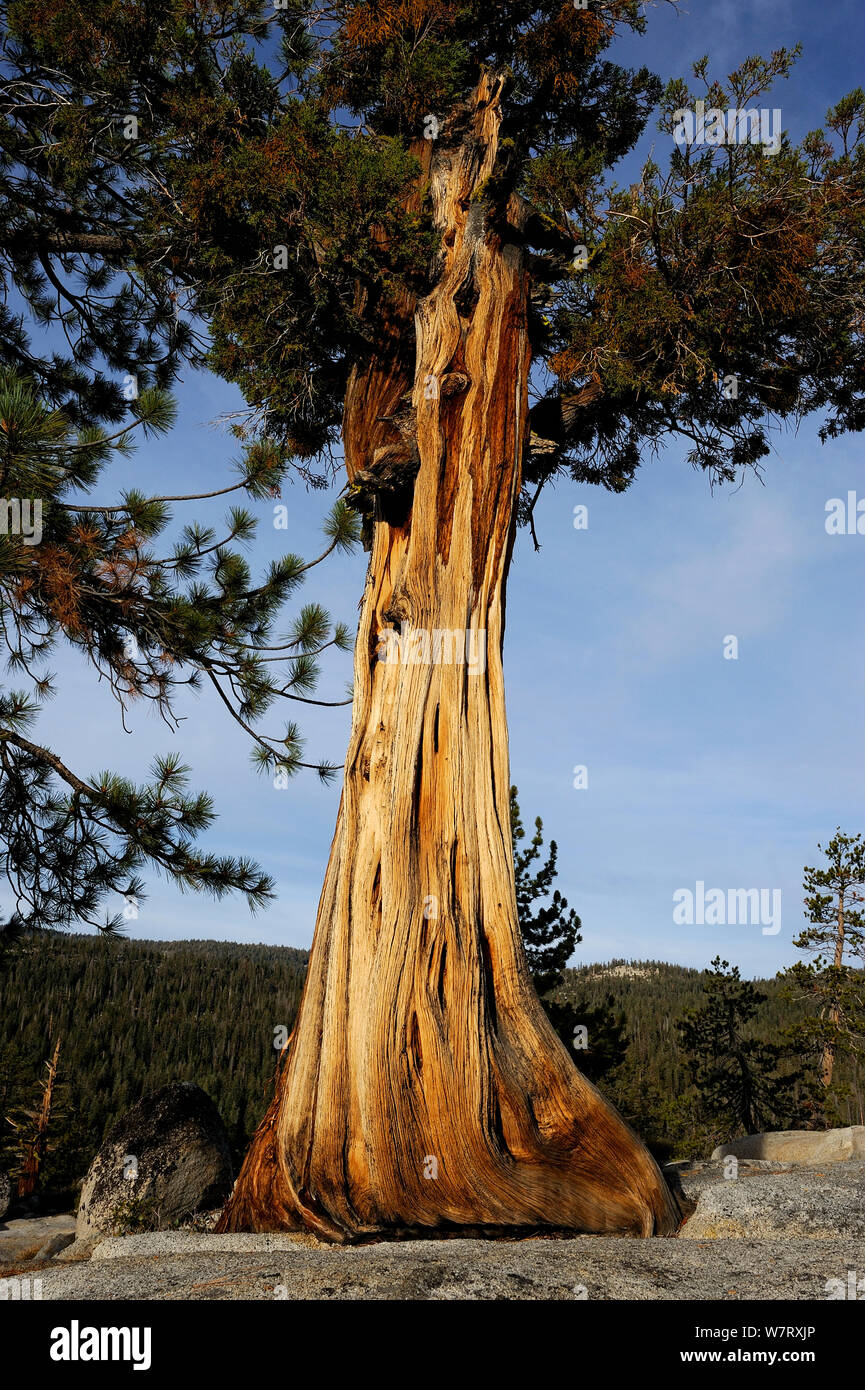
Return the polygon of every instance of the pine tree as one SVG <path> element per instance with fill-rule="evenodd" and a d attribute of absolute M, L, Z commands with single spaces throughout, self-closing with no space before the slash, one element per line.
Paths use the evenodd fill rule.
<path fill-rule="evenodd" d="M 121 912 L 100 920 L 99 905 L 112 894 L 141 899 L 145 890 L 138 871 L 147 863 L 180 884 L 219 895 L 240 890 L 253 908 L 272 898 L 272 882 L 250 859 L 201 853 L 193 842 L 215 819 L 211 797 L 187 793 L 188 770 L 175 753 L 156 760 L 150 782 L 137 786 L 110 771 L 86 778 L 30 735 L 44 701 L 56 692 L 45 664 L 60 637 L 79 649 L 108 682 L 123 711 L 134 699 L 147 699 L 174 727 L 177 690 L 209 681 L 234 717 L 252 734 L 258 764 L 292 775 L 302 763 L 302 743 L 293 722 L 278 739 L 266 738 L 253 727 L 278 698 L 306 701 L 318 678 L 315 656 L 330 644 L 345 648 L 349 634 L 316 603 L 303 606 L 285 638 L 273 644 L 270 637 L 284 605 L 302 584 L 307 570 L 336 548 L 351 546 L 355 522 L 343 503 L 337 503 L 324 527 L 329 541 L 320 559 L 307 564 L 294 554 L 273 563 L 263 583 L 255 584 L 239 547 L 252 541 L 257 522 L 248 510 L 232 508 L 223 537 L 193 522 L 163 557 L 152 548 L 168 522 L 170 501 L 130 491 L 118 506 L 96 507 L 65 501 L 71 490 L 92 486 L 113 456 L 128 450 L 132 425 L 111 440 L 99 429 L 75 432 L 62 410 L 45 410 L 30 382 L 0 371 L 0 488 L 42 509 L 38 544 L 24 532 L 0 535 L 0 626 L 11 670 L 30 689 L 0 689 L 0 821 L 4 828 L 5 869 L 18 905 L 10 926 L 64 926 L 81 920 L 114 932 L 123 923 Z M 249 448 L 237 483 L 225 488 L 263 497 L 276 474 L 266 447 Z M 139 398 L 135 408 L 146 431 L 162 432 L 174 418 L 170 402 L 160 395 Z M 273 650 L 285 657 L 280 677 L 270 675 Z M 334 771 L 325 763 L 317 769 L 327 779 Z"/>
<path fill-rule="evenodd" d="M 123 624 L 145 652 L 141 680 L 162 692 L 161 655 L 215 685 L 252 736 L 263 767 L 299 762 L 297 729 L 270 741 L 255 721 L 283 686 L 259 653 L 273 645 L 304 668 L 307 647 L 269 641 L 275 607 L 294 585 L 300 565 L 287 562 L 256 586 L 230 542 L 248 532 L 246 518 L 229 519 L 228 540 L 196 533 L 152 574 L 148 533 L 166 500 L 127 495 L 113 514 L 82 497 L 94 480 L 73 471 L 110 443 L 104 425 L 138 429 L 112 378 L 122 371 L 154 410 L 183 360 L 203 360 L 242 389 L 249 410 L 234 422 L 245 449 L 240 488 L 274 487 L 290 468 L 311 483 L 325 482 L 341 435 L 347 484 L 332 543 L 349 543 L 356 514 L 370 558 L 355 648 L 354 708 L 344 787 L 298 1028 L 224 1221 L 228 1228 L 306 1226 L 331 1239 L 446 1225 L 545 1225 L 645 1233 L 673 1230 L 677 1216 L 656 1164 L 566 1056 L 535 994 L 521 945 L 513 873 L 502 653 L 506 583 L 517 521 L 531 525 L 540 490 L 558 475 L 623 491 L 642 459 L 670 439 L 686 439 L 692 461 L 713 479 L 732 479 L 767 456 L 771 425 L 819 411 L 824 438 L 865 425 L 861 373 L 863 92 L 845 98 L 801 145 L 678 146 L 672 138 L 691 91 L 617 64 L 610 50 L 620 32 L 646 28 L 638 0 L 491 4 L 444 0 L 349 0 L 327 7 L 291 0 L 271 16 L 249 0 L 106 0 L 86 8 L 17 0 L 6 5 L 2 193 L 7 272 L 37 328 L 53 315 L 75 347 L 58 355 L 11 313 L 0 326 L 7 359 L 48 421 L 59 411 L 81 452 L 62 466 L 58 545 L 12 556 L 16 604 L 93 648 L 124 689 Z M 92 846 L 91 893 L 138 851 L 200 886 L 239 887 L 259 901 L 270 886 L 247 863 L 204 864 L 161 818 L 168 796 L 189 833 L 201 828 L 180 787 L 138 789 L 89 782 L 40 817 L 96 812 L 120 838 L 108 863 Z M 789 70 L 796 53 L 747 60 L 721 85 L 696 66 L 708 103 L 746 108 Z M 19 727 L 29 707 L 19 699 L 1 721 L 21 818 L 29 784 L 63 771 Z M 610 171 L 634 145 L 656 106 L 671 155 L 666 169 L 652 157 L 629 191 L 610 187 Z M 450 659 L 427 661 L 431 633 L 448 639 Z M 10 866 L 41 904 L 37 868 Z M 454 660 L 455 632 L 483 661 Z M 171 585 L 175 567 L 196 571 L 179 594 Z M 541 394 L 529 403 L 532 366 Z"/>
<path fill-rule="evenodd" d="M 781 1046 L 750 1036 L 749 1026 L 768 997 L 747 980 L 742 980 L 738 969 L 716 955 L 704 979 L 705 1002 L 700 1008 L 688 1010 L 677 1026 L 699 1094 L 702 1113 L 728 1129 L 728 1137 L 737 1132 L 754 1133 L 777 1127 L 795 1111 L 794 1093 L 799 1074 L 780 1068 L 786 1054 Z"/>
<path fill-rule="evenodd" d="M 546 859 L 534 873 L 530 872 L 543 849 L 543 821 L 536 817 L 534 837 L 525 849 L 518 848 L 526 833 L 522 823 L 516 786 L 510 789 L 510 812 L 513 841 L 517 910 L 524 949 L 535 989 L 557 1035 L 575 1057 L 582 1073 L 595 1083 L 622 1062 L 627 1050 L 624 1013 L 615 1011 L 611 994 L 601 1006 L 591 1006 L 584 997 L 563 999 L 559 992 L 564 981 L 564 970 L 580 940 L 580 919 L 556 888 L 549 895 L 558 872 L 556 841 L 550 841 Z"/>
<path fill-rule="evenodd" d="M 16 122 L 10 122 L 12 149 L 6 167 L 9 279 L 27 299 L 35 321 L 56 320 L 74 340 L 71 358 L 37 359 L 18 322 L 0 310 L 0 337 L 14 366 L 0 369 L 0 630 L 10 672 L 28 688 L 0 688 L 0 807 L 6 874 L 15 895 L 16 912 L 0 929 L 0 942 L 9 943 L 21 927 L 65 926 L 82 921 L 114 933 L 124 920 L 119 912 L 100 916 L 100 906 L 110 896 L 143 897 L 142 866 L 156 867 L 180 885 L 213 893 L 243 892 L 253 909 L 272 898 L 272 880 L 248 858 L 201 853 L 193 843 L 215 818 L 210 796 L 187 793 L 188 770 L 175 754 L 156 760 L 150 781 L 138 787 L 110 771 L 87 778 L 30 735 L 43 703 L 56 692 L 46 663 L 59 638 L 71 643 L 107 681 L 123 712 L 134 699 L 147 699 L 175 729 L 177 692 L 209 681 L 230 713 L 251 736 L 258 767 L 290 776 L 303 765 L 303 742 L 293 721 L 276 737 L 261 733 L 258 722 L 278 699 L 308 703 L 318 681 L 317 655 L 329 646 L 348 649 L 350 632 L 314 603 L 303 605 L 285 636 L 273 642 L 274 625 L 310 570 L 336 549 L 351 549 L 357 526 L 351 511 L 339 500 L 325 522 L 326 547 L 316 561 L 286 554 L 257 583 L 242 552 L 253 540 L 258 522 L 247 508 L 232 507 L 222 535 L 193 521 L 161 556 L 155 548 L 173 516 L 173 504 L 194 504 L 201 495 L 151 496 L 130 488 L 118 503 L 105 506 L 74 498 L 97 486 L 112 463 L 131 454 L 136 436 L 158 437 L 174 423 L 174 402 L 158 384 L 174 370 L 186 335 L 155 305 L 145 315 L 132 272 L 115 301 L 102 294 L 109 265 L 92 268 L 98 234 L 50 231 L 51 203 L 15 208 Z M 251 500 L 277 496 L 285 455 L 271 440 L 244 443 L 232 480 L 206 497 L 241 492 Z M 51 249 L 60 237 L 60 262 L 81 285 L 74 293 L 59 288 L 53 310 L 45 281 L 32 270 L 38 260 L 52 285 Z M 126 370 L 128 402 L 91 362 L 97 350 L 108 366 Z M 98 181 L 89 204 L 79 188 L 76 217 L 103 218 Z M 149 365 L 157 332 L 169 339 L 161 364 Z M 46 227 L 47 245 L 34 248 L 25 238 L 25 223 L 38 238 Z M 61 178 L 61 171 L 39 168 L 43 185 Z M 321 761 L 315 768 L 325 781 L 335 774 L 332 765 Z"/>
<path fill-rule="evenodd" d="M 825 847 L 817 845 L 828 861 L 824 867 L 804 867 L 805 908 L 810 925 L 797 936 L 792 944 L 815 957 L 812 961 L 797 961 L 779 976 L 785 983 L 788 998 L 808 1001 L 809 1015 L 792 1031 L 792 1041 L 808 1056 L 818 1055 L 823 1111 L 837 1105 L 843 1095 L 836 1083 L 836 1063 L 841 1055 L 851 1060 L 856 1069 L 865 1056 L 865 916 L 860 905 L 865 901 L 865 844 L 861 835 L 848 836 L 839 829 Z"/>
<path fill-rule="evenodd" d="M 516 787 L 510 787 L 510 819 L 514 848 L 514 865 L 517 908 L 526 957 L 537 993 L 542 998 L 561 983 L 564 969 L 581 939 L 580 919 L 557 889 L 553 890 L 549 903 L 544 905 L 543 899 L 549 898 L 553 883 L 558 874 L 558 849 L 555 841 L 551 841 L 546 859 L 534 874 L 529 873 L 543 849 L 543 823 L 540 817 L 536 817 L 534 836 L 526 849 L 520 849 L 519 844 L 525 837 Z"/>

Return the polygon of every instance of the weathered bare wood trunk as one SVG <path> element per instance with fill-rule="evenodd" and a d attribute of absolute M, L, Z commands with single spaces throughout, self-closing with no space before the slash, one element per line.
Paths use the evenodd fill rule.
<path fill-rule="evenodd" d="M 349 478 L 399 446 L 399 434 L 388 421 L 406 388 L 412 389 L 419 467 L 410 506 L 383 508 L 375 528 L 356 646 L 354 710 L 343 791 L 300 1011 L 267 1117 L 256 1136 L 221 1226 L 225 1230 L 306 1227 L 334 1240 L 458 1227 L 553 1227 L 652 1234 L 674 1230 L 678 1215 L 656 1165 L 641 1144 L 578 1071 L 546 1019 L 529 977 L 517 921 L 509 813 L 509 774 L 502 660 L 505 591 L 528 414 L 527 272 L 522 247 L 486 226 L 483 204 L 473 197 L 496 164 L 499 92 L 492 81 L 481 84 L 468 130 L 460 141 L 438 145 L 429 162 L 433 207 L 442 234 L 443 268 L 434 291 L 416 306 L 413 376 L 396 337 L 376 363 L 356 372 L 348 393 L 345 435 Z"/>
<path fill-rule="evenodd" d="M 58 1068 L 61 1042 L 58 1038 L 51 1060 L 46 1063 L 47 1073 L 46 1079 L 40 1083 L 42 1091 L 42 1099 L 39 1111 L 33 1116 L 28 1136 L 24 1142 L 21 1166 L 17 1184 L 17 1195 L 19 1199 L 31 1196 L 36 1190 L 44 1165 L 47 1149 L 54 1089 Z M 15 1128 L 24 1127 L 16 1123 Z"/>

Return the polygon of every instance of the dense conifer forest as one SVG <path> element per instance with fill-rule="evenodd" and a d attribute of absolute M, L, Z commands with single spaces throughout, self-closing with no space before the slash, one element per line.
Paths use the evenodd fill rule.
<path fill-rule="evenodd" d="M 11 955 L 0 972 L 0 1108 L 4 1118 L 20 1106 L 33 1104 L 50 1045 L 61 1038 L 58 1095 L 60 1104 L 54 1129 L 55 1150 L 46 1167 L 46 1182 L 70 1182 L 83 1175 L 107 1128 L 145 1093 L 173 1080 L 195 1081 L 214 1099 L 225 1123 L 238 1160 L 266 1105 L 278 1053 L 274 1046 L 275 1030 L 293 1025 L 305 973 L 306 953 L 287 948 L 213 941 L 150 942 L 47 933 L 34 936 Z M 8 1123 L 3 1146 L 8 1154 L 13 1135 Z"/>
<path fill-rule="evenodd" d="M 662 962 L 614 960 L 602 965 L 567 970 L 557 997 L 624 1017 L 627 1048 L 623 1061 L 597 1083 L 659 1158 L 707 1156 L 714 1146 L 744 1131 L 706 1113 L 705 1098 L 693 1081 L 688 1058 L 677 1025 L 687 1012 L 705 1006 L 707 972 Z M 771 1128 L 809 1128 L 806 1082 L 812 1062 L 787 1035 L 805 1017 L 806 1005 L 785 999 L 783 982 L 776 977 L 754 980 L 755 988 L 766 997 L 752 1022 L 743 1029 L 744 1035 L 790 1046 L 790 1056 L 780 1067 L 782 1074 L 803 1068 L 802 1084 L 794 1088 L 794 1098 L 799 1095 L 802 1109 L 776 1121 Z M 839 1071 L 838 1096 L 826 1121 L 841 1125 L 865 1123 L 863 1100 L 865 1078 L 855 1061 L 846 1057 Z"/>

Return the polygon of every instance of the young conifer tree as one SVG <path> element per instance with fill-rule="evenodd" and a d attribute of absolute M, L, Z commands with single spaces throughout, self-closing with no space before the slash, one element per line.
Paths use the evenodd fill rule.
<path fill-rule="evenodd" d="M 836 1065 L 841 1056 L 858 1062 L 865 1054 L 865 916 L 865 842 L 861 835 L 846 835 L 839 828 L 825 847 L 817 845 L 826 858 L 824 866 L 804 868 L 805 905 L 809 924 L 795 939 L 793 945 L 813 958 L 790 966 L 782 975 L 788 997 L 806 1000 L 810 1006 L 807 1017 L 794 1031 L 792 1040 L 807 1054 L 819 1054 L 818 1070 L 823 1091 L 823 1111 L 831 1107 L 832 1097 L 827 1094 L 836 1082 Z"/>
<path fill-rule="evenodd" d="M 519 806 L 517 788 L 510 788 L 510 812 L 513 841 L 517 911 L 523 945 L 534 988 L 560 1040 L 576 1055 L 581 1073 L 596 1082 L 621 1063 L 627 1054 L 624 1014 L 615 1012 L 612 994 L 601 1006 L 591 1006 L 584 997 L 560 996 L 566 982 L 565 969 L 581 939 L 580 918 L 553 884 L 558 874 L 558 846 L 551 840 L 544 861 L 538 863 L 543 849 L 543 823 L 540 817 L 535 818 L 535 833 L 524 849 L 521 843 L 526 837 Z"/>
<path fill-rule="evenodd" d="M 687 1010 L 677 1024 L 681 1046 L 687 1057 L 694 1082 L 698 1088 L 700 1109 L 709 1120 L 723 1127 L 719 1135 L 726 1139 L 741 1133 L 750 1134 L 785 1125 L 797 1112 L 797 1092 L 802 1072 L 781 1065 L 789 1059 L 789 1049 L 752 1035 L 751 1024 L 768 997 L 756 989 L 752 982 L 740 978 L 739 968 L 716 956 L 704 976 L 705 1001 L 700 1007 Z"/>

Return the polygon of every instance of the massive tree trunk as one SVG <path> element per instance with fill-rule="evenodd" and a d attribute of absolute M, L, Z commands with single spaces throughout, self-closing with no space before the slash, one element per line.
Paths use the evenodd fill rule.
<path fill-rule="evenodd" d="M 344 786 L 298 1020 L 284 1058 L 272 1104 L 253 1142 L 221 1224 L 221 1230 L 308 1228 L 332 1240 L 461 1229 L 558 1227 L 597 1232 L 668 1233 L 677 1225 L 676 1207 L 650 1154 L 578 1070 L 547 1020 L 528 975 L 517 919 L 509 812 L 509 773 L 502 659 L 505 589 L 528 425 L 527 269 L 519 237 L 492 227 L 477 193 L 496 165 L 500 116 L 498 85 L 482 82 L 460 138 L 442 139 L 427 156 L 430 195 L 442 240 L 441 271 L 433 291 L 415 306 L 413 363 L 404 357 L 409 336 L 395 330 L 374 362 L 355 372 L 346 403 L 346 460 L 350 480 L 402 457 L 411 486 L 379 497 L 355 654 L 355 696 Z M 413 410 L 399 404 L 408 388 Z"/>

